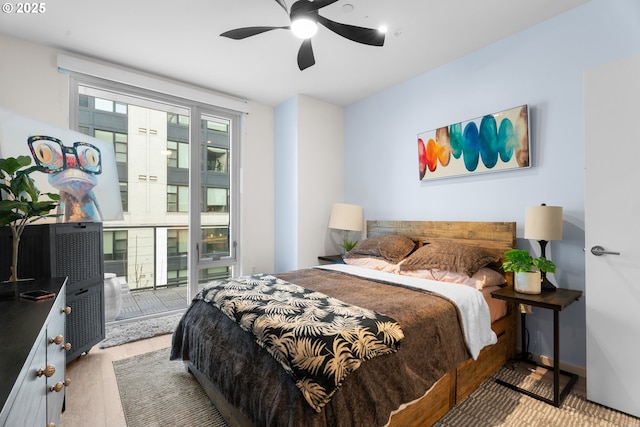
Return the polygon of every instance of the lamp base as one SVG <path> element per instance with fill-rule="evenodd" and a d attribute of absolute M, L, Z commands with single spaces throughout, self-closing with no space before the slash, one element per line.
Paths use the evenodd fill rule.
<path fill-rule="evenodd" d="M 556 286 L 551 283 L 546 277 L 547 276 L 543 276 L 541 283 L 541 289 L 543 292 L 546 291 L 555 291 L 557 290 Z"/>

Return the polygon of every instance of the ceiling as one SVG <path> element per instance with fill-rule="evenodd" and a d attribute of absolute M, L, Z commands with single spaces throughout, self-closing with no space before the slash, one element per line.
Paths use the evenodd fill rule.
<path fill-rule="evenodd" d="M 321 15 L 339 22 L 375 28 L 385 24 L 388 28 L 384 47 L 373 47 L 352 42 L 322 27 L 312 40 L 316 64 L 302 72 L 297 67 L 296 56 L 301 42 L 287 30 L 275 30 L 239 41 L 220 37 L 220 33 L 234 28 L 250 26 L 288 26 L 289 17 L 276 0 L 189 0 L 170 2 L 151 0 L 60 0 L 44 3 L 46 10 L 38 14 L 0 13 L 0 33 L 21 39 L 121 65 L 273 106 L 277 105 L 298 93 L 338 105 L 345 106 L 444 64 L 584 3 L 589 0 L 341 0 L 320 10 Z M 284 0 L 289 8 L 294 0 Z"/>

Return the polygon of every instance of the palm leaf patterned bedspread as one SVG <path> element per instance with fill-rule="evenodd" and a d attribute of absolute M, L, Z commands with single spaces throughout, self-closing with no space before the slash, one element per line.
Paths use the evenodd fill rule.
<path fill-rule="evenodd" d="M 257 343 L 271 354 L 293 378 L 296 384 L 311 407 L 319 412 L 338 389 L 347 375 L 357 369 L 362 362 L 377 356 L 396 352 L 404 336 L 401 327 L 394 319 L 374 311 L 348 304 L 319 292 L 312 291 L 270 275 L 258 274 L 211 282 L 195 297 L 215 306 L 243 329 L 254 334 Z"/>

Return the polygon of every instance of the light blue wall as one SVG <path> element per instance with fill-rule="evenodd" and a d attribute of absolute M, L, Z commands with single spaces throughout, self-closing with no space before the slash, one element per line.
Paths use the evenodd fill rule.
<path fill-rule="evenodd" d="M 562 287 L 584 290 L 584 155 L 583 72 L 589 68 L 640 53 L 640 0 L 594 0 L 580 7 L 348 107 L 345 111 L 345 199 L 364 205 L 366 219 L 465 220 L 514 221 L 518 223 L 518 247 L 539 251 L 539 246 L 522 238 L 526 207 L 543 203 L 564 206 L 564 240 L 551 242 L 546 254 L 558 264 L 558 272 L 551 279 Z M 532 153 L 532 167 L 527 169 L 440 180 L 422 183 L 418 180 L 417 134 L 447 125 L 523 104 L 529 104 Z M 585 366 L 585 315 L 583 299 L 561 313 L 561 362 L 575 366 Z M 526 319 L 531 339 L 529 350 L 535 354 L 552 356 L 552 314 L 547 310 L 534 309 L 534 313 Z M 429 43 L 425 41 L 422 54 L 429 55 Z"/>
<path fill-rule="evenodd" d="M 274 186 L 275 190 L 274 267 L 276 272 L 296 269 L 298 264 L 298 235 L 297 231 L 298 199 L 297 159 L 298 155 L 297 144 L 298 127 L 297 122 L 297 98 L 294 97 L 276 107 L 275 112 L 275 128 L 274 149 L 275 179 Z"/>

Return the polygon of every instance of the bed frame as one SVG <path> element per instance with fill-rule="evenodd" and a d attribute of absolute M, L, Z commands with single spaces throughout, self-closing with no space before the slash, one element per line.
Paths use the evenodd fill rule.
<path fill-rule="evenodd" d="M 498 342 L 483 349 L 475 361 L 470 358 L 446 374 L 420 399 L 405 405 L 392 413 L 388 426 L 430 426 L 477 388 L 515 354 L 516 309 L 514 305 L 509 305 L 507 316 L 492 323 L 492 328 L 498 337 Z M 505 251 L 515 247 L 516 233 L 516 224 L 512 222 L 456 222 L 434 221 L 367 221 L 367 237 L 388 234 L 401 234 L 415 238 L 424 243 L 435 242 L 459 242 L 484 248 L 502 259 Z M 198 380 L 209 397 L 227 421 L 230 427 L 254 427 L 252 422 L 228 402 L 211 382 L 190 363 L 188 368 Z M 512 274 L 506 274 L 507 286 L 513 286 Z"/>

